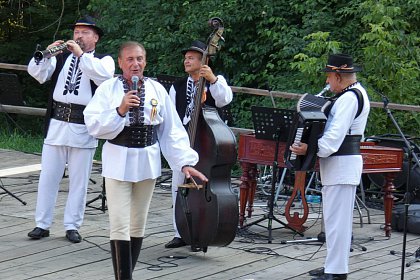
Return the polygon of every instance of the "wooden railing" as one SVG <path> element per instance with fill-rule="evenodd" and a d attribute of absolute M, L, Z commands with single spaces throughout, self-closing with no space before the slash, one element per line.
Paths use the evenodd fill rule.
<path fill-rule="evenodd" d="M 272 96 L 275 98 L 298 99 L 302 96 L 301 94 L 278 91 L 271 91 L 252 88 L 240 87 L 231 86 L 232 90 L 235 94 L 247 94 L 261 96 Z M 1 105 L 0 103 L 0 112 L 22 114 L 38 116 L 45 116 L 46 109 L 30 107 L 23 106 Z M 389 103 L 387 108 L 392 109 L 406 111 L 420 112 L 420 106 L 399 104 L 393 103 Z M 27 71 L 27 65 L 20 65 L 12 64 L 0 63 L 0 69 L 7 69 L 12 70 Z M 384 104 L 381 102 L 370 102 L 371 107 L 382 108 Z"/>
<path fill-rule="evenodd" d="M 27 71 L 27 66 L 25 65 L 10 64 L 4 63 L 0 63 L 0 69 L 18 70 L 23 71 Z"/>
<path fill-rule="evenodd" d="M 254 95 L 265 96 L 269 96 L 271 95 L 276 98 L 298 99 L 303 95 L 301 94 L 293 93 L 277 91 L 271 91 L 251 88 L 241 87 L 237 87 L 231 86 L 233 93 L 241 93 Z M 420 106 L 412 105 L 408 105 L 393 103 L 389 103 L 387 108 L 396 110 L 409 111 L 420 112 Z M 377 102 L 371 101 L 370 103 L 371 107 L 380 108 L 384 107 L 382 102 Z"/>

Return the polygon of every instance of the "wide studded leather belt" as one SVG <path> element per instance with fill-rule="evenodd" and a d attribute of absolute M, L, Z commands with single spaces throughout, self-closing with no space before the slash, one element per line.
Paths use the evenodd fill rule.
<path fill-rule="evenodd" d="M 157 142 L 157 125 L 139 125 L 137 126 L 128 126 L 124 127 L 123 131 L 115 138 L 107 141 L 113 144 L 123 146 L 130 148 L 142 148 L 153 145 Z"/>
<path fill-rule="evenodd" d="M 83 110 L 84 110 L 86 106 L 78 104 L 70 103 L 64 103 L 56 101 L 54 101 L 53 104 L 53 112 L 52 117 L 55 119 L 62 121 L 79 124 L 84 124 L 84 119 Z"/>

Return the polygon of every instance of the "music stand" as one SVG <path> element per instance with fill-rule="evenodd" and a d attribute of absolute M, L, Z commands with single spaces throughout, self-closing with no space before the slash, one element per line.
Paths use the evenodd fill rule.
<path fill-rule="evenodd" d="M 256 139 L 277 140 L 285 143 L 288 139 L 289 131 L 292 125 L 294 116 L 297 111 L 291 110 L 274 108 L 266 107 L 253 106 L 251 107 L 253 126 L 254 124 L 255 135 Z"/>
<path fill-rule="evenodd" d="M 303 234 L 276 218 L 273 211 L 274 206 L 275 186 L 277 180 L 276 175 L 278 168 L 278 162 L 277 162 L 279 150 L 279 142 L 281 141 L 286 142 L 295 112 L 296 111 L 265 107 L 252 106 L 251 109 L 256 139 L 276 140 L 276 145 L 273 162 L 273 173 L 270 194 L 269 212 L 261 218 L 246 225 L 246 227 L 254 225 L 262 226 L 258 224 L 264 220 L 268 220 L 267 231 L 268 229 L 268 243 L 272 243 L 272 229 L 273 231 L 272 222 L 273 220 L 303 237 Z"/>
<path fill-rule="evenodd" d="M 86 206 L 92 208 L 99 210 L 101 210 L 104 214 L 106 210 L 106 196 L 105 183 L 105 179 L 103 176 L 102 188 L 101 193 L 96 197 L 86 202 Z M 100 199 L 101 201 L 101 206 L 100 208 L 93 206 L 89 205 Z"/>

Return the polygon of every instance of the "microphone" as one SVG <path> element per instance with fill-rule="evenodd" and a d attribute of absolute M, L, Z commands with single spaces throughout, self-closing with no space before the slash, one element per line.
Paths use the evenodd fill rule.
<path fill-rule="evenodd" d="M 329 91 L 330 87 L 330 85 L 328 84 L 316 95 L 315 96 L 317 97 L 321 97 L 325 92 Z"/>
<path fill-rule="evenodd" d="M 131 105 L 129 108 L 129 112 L 131 112 L 133 119 L 133 120 L 132 124 L 137 125 L 139 124 L 139 119 L 138 121 L 139 113 L 138 108 L 133 108 Z M 132 90 L 136 90 L 136 96 L 138 93 L 138 84 L 139 80 L 138 76 L 133 76 L 131 77 L 132 85 Z"/>
<path fill-rule="evenodd" d="M 139 78 L 136 76 L 132 76 L 131 80 L 133 85 L 132 86 L 132 90 L 138 90 L 138 84 Z"/>

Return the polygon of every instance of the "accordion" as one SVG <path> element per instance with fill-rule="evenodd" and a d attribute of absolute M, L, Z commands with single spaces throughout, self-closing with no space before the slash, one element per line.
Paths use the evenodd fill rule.
<path fill-rule="evenodd" d="M 290 130 L 285 153 L 284 158 L 287 168 L 297 171 L 306 171 L 311 170 L 315 167 L 317 150 L 318 150 L 318 140 L 323 132 L 327 118 L 325 113 L 331 103 L 328 99 L 310 94 L 304 94 L 299 100 L 297 104 L 297 111 L 294 117 L 292 125 Z M 292 144 L 302 142 L 308 144 L 308 149 L 306 155 L 297 155 L 289 150 L 289 148 Z"/>

